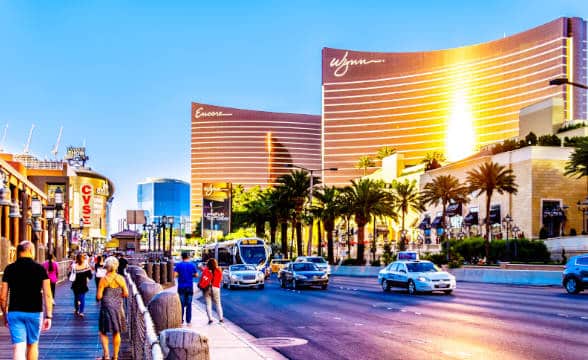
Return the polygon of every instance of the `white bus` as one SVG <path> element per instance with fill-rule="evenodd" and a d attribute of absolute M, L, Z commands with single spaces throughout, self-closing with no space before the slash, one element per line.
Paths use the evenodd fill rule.
<path fill-rule="evenodd" d="M 271 252 L 271 248 L 267 245 L 263 239 L 257 238 L 243 238 L 241 239 L 232 240 L 209 244 L 205 245 L 202 250 L 202 259 L 205 263 L 209 258 L 216 258 L 220 267 L 227 267 L 236 264 L 244 264 L 253 265 L 263 272 L 268 265 Z"/>

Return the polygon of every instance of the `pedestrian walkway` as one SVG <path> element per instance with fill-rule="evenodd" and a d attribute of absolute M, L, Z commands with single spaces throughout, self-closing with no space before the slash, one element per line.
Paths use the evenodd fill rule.
<path fill-rule="evenodd" d="M 198 333 L 206 336 L 208 339 L 210 355 L 211 360 L 231 359 L 246 360 L 270 360 L 287 359 L 271 348 L 261 347 L 253 344 L 256 338 L 246 332 L 225 318 L 223 324 L 218 323 L 218 321 L 208 326 L 208 319 L 205 310 L 205 305 L 198 300 L 202 295 L 200 290 L 195 290 L 194 299 L 192 305 L 192 324 L 184 326 L 194 330 Z M 176 287 L 171 287 L 164 291 L 177 292 Z M 216 313 L 214 319 L 218 319 Z"/>
<path fill-rule="evenodd" d="M 84 360 L 89 359 L 93 360 L 102 356 L 102 348 L 99 341 L 98 330 L 99 305 L 95 299 L 96 290 L 93 279 L 90 283 L 90 290 L 86 295 L 85 319 L 80 319 L 75 317 L 73 313 L 73 294 L 70 288 L 70 283 L 67 281 L 58 285 L 56 289 L 56 303 L 54 307 L 52 327 L 48 332 L 42 332 L 39 345 L 39 359 L 44 360 L 61 359 L 59 360 L 72 359 Z M 12 347 L 7 327 L 0 326 L 0 359 L 12 359 Z M 128 342 L 124 333 L 119 359 L 131 359 L 128 349 Z"/>

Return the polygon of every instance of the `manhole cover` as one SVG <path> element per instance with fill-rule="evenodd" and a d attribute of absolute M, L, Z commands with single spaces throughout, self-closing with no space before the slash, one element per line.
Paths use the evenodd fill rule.
<path fill-rule="evenodd" d="M 259 338 L 252 341 L 255 345 L 275 348 L 278 347 L 286 347 L 304 345 L 308 343 L 308 341 L 304 339 L 299 338 L 279 337 L 268 337 L 266 338 Z"/>

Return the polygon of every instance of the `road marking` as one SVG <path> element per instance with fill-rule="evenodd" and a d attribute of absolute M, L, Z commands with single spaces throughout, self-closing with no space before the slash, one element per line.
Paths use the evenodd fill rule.
<path fill-rule="evenodd" d="M 391 331 L 386 330 L 384 331 L 383 332 L 383 333 L 389 335 L 393 335 L 393 332 Z"/>
<path fill-rule="evenodd" d="M 557 315 L 562 317 L 569 318 L 569 315 L 561 313 L 558 313 Z"/>
<path fill-rule="evenodd" d="M 581 319 L 586 320 L 588 320 L 588 317 L 582 316 Z"/>
<path fill-rule="evenodd" d="M 417 315 L 422 315 L 422 313 L 418 312 L 414 312 L 416 316 Z"/>
<path fill-rule="evenodd" d="M 404 309 L 400 309 L 401 312 L 406 312 L 408 311 Z"/>
<path fill-rule="evenodd" d="M 306 326 L 297 326 L 297 328 L 302 329 L 306 328 Z"/>
<path fill-rule="evenodd" d="M 339 317 L 334 317 L 333 319 L 337 320 L 341 320 L 341 318 Z"/>
<path fill-rule="evenodd" d="M 393 308 L 389 307 L 388 306 L 387 310 L 393 310 Z"/>
<path fill-rule="evenodd" d="M 353 325 L 358 326 L 362 326 L 365 324 L 360 323 L 356 323 Z"/>

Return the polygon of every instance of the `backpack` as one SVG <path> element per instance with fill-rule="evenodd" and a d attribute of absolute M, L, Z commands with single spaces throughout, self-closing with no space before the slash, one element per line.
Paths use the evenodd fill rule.
<path fill-rule="evenodd" d="M 203 291 L 204 291 L 211 287 L 212 285 L 212 279 L 213 278 L 209 277 L 210 271 L 203 271 L 202 274 L 200 281 L 198 283 L 198 288 Z"/>

